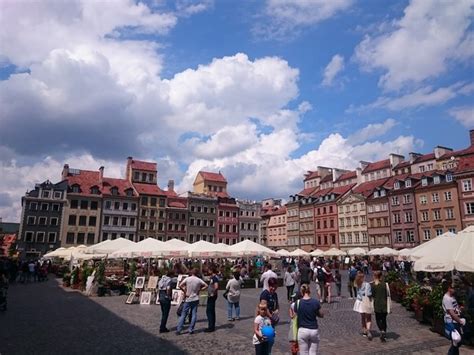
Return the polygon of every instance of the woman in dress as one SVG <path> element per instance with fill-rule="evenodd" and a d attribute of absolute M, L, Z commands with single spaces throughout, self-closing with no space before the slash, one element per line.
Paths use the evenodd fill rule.
<path fill-rule="evenodd" d="M 365 276 L 363 272 L 359 271 L 356 276 L 355 283 L 357 291 L 356 299 L 353 310 L 361 314 L 361 318 L 362 332 L 363 336 L 365 336 L 370 340 L 372 340 L 371 327 L 371 314 L 373 311 L 373 307 L 371 297 L 372 297 L 371 284 L 365 281 Z"/>

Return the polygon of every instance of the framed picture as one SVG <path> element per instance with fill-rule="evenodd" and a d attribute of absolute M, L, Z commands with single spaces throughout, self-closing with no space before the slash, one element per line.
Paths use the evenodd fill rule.
<path fill-rule="evenodd" d="M 140 304 L 145 304 L 149 305 L 151 303 L 151 299 L 152 293 L 147 291 L 145 291 L 141 293 Z"/>
<path fill-rule="evenodd" d="M 148 289 L 156 289 L 158 284 L 159 277 L 157 276 L 150 276 L 148 281 L 147 288 Z"/>
<path fill-rule="evenodd" d="M 173 290 L 172 291 L 172 295 L 171 304 L 173 305 L 177 305 L 181 303 L 184 298 L 184 292 L 180 290 L 175 290 L 177 289 Z"/>
<path fill-rule="evenodd" d="M 136 292 L 131 292 L 127 298 L 126 303 L 127 304 L 131 304 L 133 303 L 136 296 Z"/>
<path fill-rule="evenodd" d="M 178 274 L 176 289 L 179 289 L 179 286 L 181 282 L 185 280 L 188 276 L 189 275 L 181 274 L 179 276 Z"/>
<path fill-rule="evenodd" d="M 137 277 L 136 280 L 135 285 L 135 289 L 143 289 L 145 282 L 145 277 L 143 276 L 139 277 Z"/>

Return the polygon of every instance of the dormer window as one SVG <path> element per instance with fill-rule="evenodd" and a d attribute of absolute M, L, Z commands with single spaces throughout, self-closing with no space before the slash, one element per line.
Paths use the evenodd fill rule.
<path fill-rule="evenodd" d="M 433 177 L 433 180 L 434 184 L 439 184 L 440 182 L 440 176 L 436 175 Z"/>
<path fill-rule="evenodd" d="M 110 191 L 112 195 L 118 195 L 118 188 L 114 186 L 114 187 L 111 188 Z"/>
<path fill-rule="evenodd" d="M 453 177 L 451 173 L 447 173 L 446 176 L 446 182 L 451 182 L 453 181 Z"/>
<path fill-rule="evenodd" d="M 422 177 L 422 186 L 427 186 L 428 184 L 428 180 L 425 176 L 423 179 Z"/>
<path fill-rule="evenodd" d="M 80 186 L 78 184 L 74 184 L 73 186 L 72 184 L 72 192 L 75 193 L 79 193 L 80 191 Z"/>
<path fill-rule="evenodd" d="M 405 182 L 405 187 L 407 187 L 407 188 L 412 186 L 411 181 L 411 179 L 407 179 Z"/>
<path fill-rule="evenodd" d="M 99 188 L 97 186 L 93 186 L 92 188 L 91 186 L 91 194 L 97 194 L 95 195 L 99 194 Z"/>
<path fill-rule="evenodd" d="M 394 189 L 396 190 L 400 189 L 400 182 L 398 181 L 396 181 L 394 185 Z"/>
<path fill-rule="evenodd" d="M 374 193 L 374 197 L 377 197 L 375 198 L 379 197 L 379 191 L 375 191 Z"/>
<path fill-rule="evenodd" d="M 126 192 L 126 196 L 133 196 L 133 189 L 130 188 L 125 191 Z"/>
<path fill-rule="evenodd" d="M 382 197 L 386 195 L 386 191 L 385 190 L 381 190 L 380 192 L 380 196 Z"/>

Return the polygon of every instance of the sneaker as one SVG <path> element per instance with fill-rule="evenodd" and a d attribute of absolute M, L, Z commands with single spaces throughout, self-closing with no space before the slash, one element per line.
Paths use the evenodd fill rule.
<path fill-rule="evenodd" d="M 240 319 L 240 317 L 236 317 L 235 320 L 239 321 Z"/>
<path fill-rule="evenodd" d="M 235 320 L 233 318 L 229 318 L 228 321 L 230 322 Z"/>
<path fill-rule="evenodd" d="M 194 331 L 189 331 L 189 335 L 193 335 L 194 333 Z"/>
<path fill-rule="evenodd" d="M 385 332 L 382 332 L 380 338 L 381 342 L 386 342 L 386 336 Z"/>
<path fill-rule="evenodd" d="M 367 332 L 367 337 L 370 342 L 373 338 L 373 337 L 370 331 Z"/>
<path fill-rule="evenodd" d="M 181 332 L 180 331 L 176 331 L 175 333 L 177 336 L 181 335 Z"/>
<path fill-rule="evenodd" d="M 211 328 L 207 328 L 203 331 L 207 333 L 213 332 L 216 330 Z"/>
<path fill-rule="evenodd" d="M 159 333 L 167 333 L 171 331 L 168 329 L 162 329 L 164 330 L 160 330 Z"/>

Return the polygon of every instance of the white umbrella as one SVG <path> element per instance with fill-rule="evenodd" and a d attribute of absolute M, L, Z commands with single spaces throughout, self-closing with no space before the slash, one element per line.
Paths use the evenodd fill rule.
<path fill-rule="evenodd" d="M 55 250 L 48 253 L 43 256 L 44 258 L 48 258 L 59 257 L 67 250 L 65 247 L 61 247 L 56 249 Z"/>
<path fill-rule="evenodd" d="M 215 249 L 218 253 L 218 256 L 216 257 L 232 257 L 237 256 L 237 253 L 232 252 L 229 245 L 222 243 L 216 243 L 218 244 L 213 244 L 214 246 L 214 251 Z"/>
<path fill-rule="evenodd" d="M 388 247 L 384 247 L 382 248 L 377 248 L 370 251 L 369 251 L 368 255 L 373 256 L 394 256 L 399 255 L 399 252 L 396 250 Z"/>
<path fill-rule="evenodd" d="M 303 250 L 298 248 L 299 249 L 293 250 L 295 251 L 290 252 L 290 256 L 296 257 L 300 257 L 309 256 L 309 253 Z"/>
<path fill-rule="evenodd" d="M 186 251 L 187 250 L 189 257 L 203 258 L 222 257 L 232 257 L 232 251 L 228 248 L 224 247 L 221 245 L 219 246 L 216 244 L 201 240 L 201 241 L 196 242 L 187 247 Z M 236 253 L 233 254 L 236 255 Z"/>
<path fill-rule="evenodd" d="M 277 253 L 270 249 L 266 247 L 254 242 L 250 240 L 244 240 L 240 242 L 229 247 L 230 250 L 240 257 L 247 256 L 259 256 L 280 257 Z"/>
<path fill-rule="evenodd" d="M 377 248 L 370 250 L 368 253 L 369 256 L 376 256 L 381 255 L 380 253 L 381 249 L 380 248 Z"/>
<path fill-rule="evenodd" d="M 287 257 L 291 254 L 290 253 L 288 250 L 284 249 L 279 249 L 278 251 L 277 249 L 277 254 L 278 254 L 283 257 Z"/>
<path fill-rule="evenodd" d="M 346 254 L 345 252 L 340 250 L 336 248 L 332 248 L 324 252 L 324 256 L 345 256 Z"/>
<path fill-rule="evenodd" d="M 422 244 L 412 249 L 412 250 L 409 256 L 409 261 L 416 261 L 422 257 L 430 255 L 434 250 L 443 249 L 445 245 L 449 245 L 452 241 L 456 234 L 449 232 L 443 234 L 434 238 L 429 241 Z"/>
<path fill-rule="evenodd" d="M 317 250 L 312 250 L 314 251 L 310 252 L 310 255 L 315 257 L 319 257 L 324 255 L 324 251 L 319 249 L 315 249 Z"/>
<path fill-rule="evenodd" d="M 405 248 L 401 250 L 400 250 L 398 255 L 402 257 L 408 257 L 412 251 L 414 249 L 412 248 Z"/>
<path fill-rule="evenodd" d="M 166 245 L 172 247 L 177 248 L 181 248 L 189 246 L 190 244 L 186 242 L 179 239 L 174 238 L 165 242 Z"/>
<path fill-rule="evenodd" d="M 107 239 L 108 240 L 103 241 L 88 247 L 85 251 L 87 253 L 92 253 L 94 252 L 94 248 L 102 248 L 100 247 L 104 246 L 112 241 Z"/>
<path fill-rule="evenodd" d="M 351 249 L 348 252 L 349 255 L 352 256 L 361 256 L 366 255 L 366 250 L 362 248 L 358 247 Z"/>
<path fill-rule="evenodd" d="M 461 238 L 458 249 L 454 256 L 454 265 L 456 270 L 464 272 L 474 272 L 474 232 L 466 233 L 457 235 L 457 238 Z"/>
<path fill-rule="evenodd" d="M 153 238 L 147 238 L 135 244 L 128 245 L 114 252 L 109 256 L 112 258 L 122 258 L 145 257 L 156 257 L 159 252 L 163 249 L 164 242 L 158 240 Z"/>
<path fill-rule="evenodd" d="M 112 254 L 112 253 L 128 246 L 135 245 L 136 245 L 136 243 L 127 239 L 123 238 L 116 238 L 118 239 L 111 240 L 107 243 L 102 242 L 102 243 L 97 244 L 86 249 L 87 254 L 88 253 L 97 254 Z"/>

